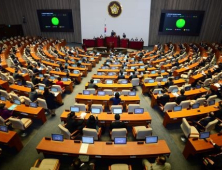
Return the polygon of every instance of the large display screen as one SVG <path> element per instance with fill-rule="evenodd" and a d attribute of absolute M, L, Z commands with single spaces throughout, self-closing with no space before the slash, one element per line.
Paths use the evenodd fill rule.
<path fill-rule="evenodd" d="M 204 11 L 199 11 L 181 10 L 162 10 L 160 19 L 159 30 L 159 35 L 181 35 L 194 36 L 198 36 L 200 33 L 201 28 L 204 16 Z"/>
<path fill-rule="evenodd" d="M 37 10 L 38 17 L 39 21 L 40 28 L 42 32 L 72 32 L 73 30 L 73 29 L 72 10 Z"/>

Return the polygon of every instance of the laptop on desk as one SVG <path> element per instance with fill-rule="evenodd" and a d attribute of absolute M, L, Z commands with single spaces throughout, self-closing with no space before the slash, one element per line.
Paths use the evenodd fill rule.
<path fill-rule="evenodd" d="M 94 114 L 100 114 L 101 113 L 101 109 L 99 108 L 91 108 L 91 113 Z"/>
<path fill-rule="evenodd" d="M 82 136 L 82 143 L 89 144 L 94 144 L 94 138 L 90 136 Z"/>
<path fill-rule="evenodd" d="M 144 108 L 135 108 L 134 110 L 134 114 L 143 114 L 144 112 Z"/>
<path fill-rule="evenodd" d="M 125 137 L 115 137 L 114 140 L 114 144 L 127 144 L 127 138 Z"/>
<path fill-rule="evenodd" d="M 64 139 L 63 135 L 59 134 L 53 134 L 51 135 L 52 137 L 52 141 L 56 141 L 63 142 L 64 140 Z"/>
<path fill-rule="evenodd" d="M 116 114 L 122 114 L 122 109 L 113 109 L 113 113 Z"/>
<path fill-rule="evenodd" d="M 154 143 L 158 143 L 158 136 L 146 136 L 145 139 L 145 143 L 148 144 Z"/>
<path fill-rule="evenodd" d="M 182 106 L 174 106 L 173 110 L 174 112 L 179 111 L 183 110 L 182 109 Z"/>
<path fill-rule="evenodd" d="M 79 112 L 80 110 L 80 108 L 76 106 L 71 106 L 70 109 L 71 112 Z"/>

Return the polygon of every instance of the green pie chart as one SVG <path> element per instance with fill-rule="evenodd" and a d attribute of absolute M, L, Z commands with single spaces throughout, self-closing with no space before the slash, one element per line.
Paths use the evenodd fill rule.
<path fill-rule="evenodd" d="M 185 25 L 186 21 L 183 19 L 178 19 L 176 22 L 176 27 L 179 28 L 183 28 Z"/>
<path fill-rule="evenodd" d="M 59 19 L 57 17 L 53 17 L 51 20 L 52 24 L 56 26 L 59 24 Z"/>

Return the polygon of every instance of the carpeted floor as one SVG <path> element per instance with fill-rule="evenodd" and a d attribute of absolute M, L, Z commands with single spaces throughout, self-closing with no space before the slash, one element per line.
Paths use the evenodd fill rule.
<path fill-rule="evenodd" d="M 43 154 L 38 154 L 35 148 L 43 137 L 49 136 L 50 137 L 52 133 L 60 133 L 58 126 L 59 123 L 64 123 L 60 121 L 60 116 L 64 109 L 68 109 L 74 104 L 75 100 L 75 96 L 84 89 L 85 83 L 89 81 L 92 76 L 96 71 L 104 62 L 105 58 L 100 61 L 92 71 L 87 74 L 87 77 L 83 78 L 83 79 L 80 85 L 75 86 L 73 93 L 65 95 L 63 99 L 64 105 L 60 107 L 56 110 L 56 116 L 54 117 L 47 116 L 47 121 L 44 125 L 39 121 L 34 120 L 34 123 L 28 131 L 28 136 L 22 139 L 22 143 L 24 144 L 24 148 L 18 153 L 13 150 L 3 146 L 3 153 L 0 157 L 0 170 L 29 170 L 36 160 L 44 158 Z M 165 128 L 162 126 L 163 118 L 163 114 L 158 109 L 150 107 L 150 97 L 144 96 L 141 92 L 141 87 L 137 87 L 137 93 L 141 99 L 140 104 L 145 110 L 149 112 L 152 118 L 151 126 L 153 129 L 153 135 L 158 135 L 160 139 L 165 139 L 171 151 L 171 155 L 167 161 L 171 163 L 173 170 L 197 170 L 201 169 L 200 162 L 201 164 L 201 157 L 198 155 L 187 160 L 183 157 L 182 152 L 185 145 L 180 139 L 182 132 L 180 128 L 180 124 L 175 124 Z M 101 170 L 107 170 L 109 165 L 116 163 L 127 163 L 132 164 L 134 170 L 142 170 L 141 159 L 119 160 L 101 160 L 97 159 L 96 162 L 96 169 Z M 66 170 L 69 166 L 73 158 L 65 156 L 60 157 L 52 156 L 52 157 L 60 159 L 61 163 L 61 170 Z M 107 129 L 107 131 L 101 138 L 102 141 L 106 141 L 110 140 Z M 132 128 L 128 128 L 128 140 L 133 140 L 131 129 Z M 151 49 L 154 47 L 146 47 L 146 49 Z M 71 42 L 69 45 L 70 46 L 74 45 Z M 21 135 L 19 131 L 17 132 Z"/>

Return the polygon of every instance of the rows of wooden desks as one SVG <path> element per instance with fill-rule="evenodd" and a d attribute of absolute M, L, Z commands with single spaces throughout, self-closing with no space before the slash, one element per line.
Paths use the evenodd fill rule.
<path fill-rule="evenodd" d="M 10 91 L 9 85 L 7 81 L 0 80 L 0 84 L 7 92 L 11 92 Z"/>
<path fill-rule="evenodd" d="M 30 77 L 28 73 L 24 73 L 26 74 L 19 72 L 21 71 L 17 72 L 23 75 L 21 76 L 25 79 L 23 80 L 30 81 Z M 14 73 L 15 71 L 15 69 L 10 67 L 8 67 L 4 69 L 11 73 Z"/>
<path fill-rule="evenodd" d="M 184 156 L 187 160 L 189 156 L 197 154 L 206 152 L 213 151 L 214 149 L 213 145 L 210 142 L 208 138 L 206 142 L 204 139 L 200 139 L 194 140 L 193 138 L 189 138 L 187 142 L 186 143 L 183 153 Z M 222 146 L 222 135 L 220 134 L 211 134 L 209 138 L 213 140 L 213 142 L 220 146 Z"/>
<path fill-rule="evenodd" d="M 90 158 L 97 158 L 118 159 L 118 158 L 122 159 L 139 158 L 156 157 L 159 155 L 170 155 L 170 150 L 165 140 L 159 140 L 158 143 L 152 144 L 137 144 L 137 142 L 127 142 L 127 144 L 121 145 L 117 145 L 113 144 L 111 145 L 107 145 L 106 142 L 100 141 L 95 141 L 94 144 L 90 144 L 89 143 L 88 148 L 86 153 L 80 153 L 80 150 L 82 143 L 74 143 L 73 140 L 65 140 L 62 142 L 56 142 L 43 138 L 40 142 L 36 148 L 36 149 L 38 153 L 42 153 L 45 155 L 50 154 L 56 155 L 77 156 L 81 154 L 90 156 Z"/>
<path fill-rule="evenodd" d="M 198 80 L 199 80 L 205 76 L 201 73 L 199 73 L 199 74 L 191 76 L 190 76 L 189 80 L 189 84 L 191 84 L 197 81 Z M 212 68 L 210 69 L 209 69 L 213 74 L 214 70 L 213 68 Z M 207 70 L 203 72 L 205 73 L 206 75 L 208 71 L 209 70 Z"/>
<path fill-rule="evenodd" d="M 20 104 L 22 105 L 17 105 L 13 110 L 20 113 L 23 117 L 27 117 L 33 119 L 38 119 L 42 121 L 42 123 L 45 123 L 47 121 L 44 108 L 40 107 L 35 108 L 27 106 L 24 104 Z M 5 103 L 7 108 L 9 108 L 13 105 L 15 104 L 8 101 L 1 101 L 1 103 Z"/>
<path fill-rule="evenodd" d="M 50 71 L 50 74 L 53 74 L 58 75 L 62 77 L 66 77 L 66 75 L 67 73 L 59 71 Z M 73 78 L 77 79 L 78 82 L 81 82 L 81 74 L 79 74 L 69 73 L 69 76 Z"/>
<path fill-rule="evenodd" d="M 168 111 L 164 113 L 164 115 L 163 126 L 165 127 L 169 124 L 180 122 L 182 122 L 182 118 L 190 119 L 188 118 L 194 119 L 201 116 L 202 117 L 206 115 L 207 113 L 214 112 L 218 110 L 217 105 L 218 107 L 218 103 L 214 104 L 216 105 L 206 106 L 201 106 L 197 109 L 192 109 L 186 110 L 188 109 L 182 109 L 181 111 L 171 112 Z"/>
<path fill-rule="evenodd" d="M 174 71 L 173 74 L 174 76 L 178 76 L 184 73 L 185 72 L 190 70 L 193 69 L 199 65 L 199 62 L 197 62 L 193 64 L 186 67 L 181 68 Z"/>
<path fill-rule="evenodd" d="M 115 83 L 111 84 L 96 83 L 98 84 L 96 84 L 101 90 L 108 89 L 114 89 L 119 91 L 124 90 L 132 90 L 133 88 L 132 83 L 122 84 Z M 85 89 L 89 88 L 88 87 L 88 83 L 85 84 Z"/>
<path fill-rule="evenodd" d="M 204 94 L 208 91 L 204 88 L 199 88 L 201 89 L 193 89 L 189 91 L 185 91 L 185 94 L 184 94 L 187 98 L 187 100 L 192 99 L 197 96 L 200 95 Z M 158 95 L 152 93 L 151 106 L 152 107 L 154 107 L 157 103 L 157 99 Z M 176 97 L 173 93 L 169 93 L 170 97 L 170 101 L 175 101 Z"/>
<path fill-rule="evenodd" d="M 126 125 L 131 127 L 134 126 L 145 126 L 150 123 L 151 123 L 151 117 L 149 113 L 147 112 L 142 113 L 144 114 L 136 114 L 138 115 L 133 114 L 129 114 L 125 112 L 121 114 L 121 121 L 123 121 Z M 98 122 L 100 126 L 104 126 L 109 127 L 111 123 L 115 120 L 115 114 L 109 114 L 106 112 L 101 112 L 100 114 L 96 114 L 98 117 Z M 60 117 L 61 121 L 62 121 L 66 122 L 67 118 L 68 114 L 69 116 L 70 111 L 63 111 L 63 112 Z M 84 121 L 86 122 L 91 114 L 92 113 L 87 113 Z M 75 116 L 79 117 L 81 117 L 80 116 L 82 112 L 79 112 L 75 114 L 77 115 Z"/>
<path fill-rule="evenodd" d="M 0 144 L 5 145 L 7 145 L 9 147 L 13 147 L 18 151 L 20 151 L 23 147 L 23 145 L 19 136 L 16 132 L 12 131 L 4 132 L 0 131 Z"/>
<path fill-rule="evenodd" d="M 23 86 L 21 86 L 13 84 L 12 86 L 11 84 L 9 88 L 16 91 L 20 91 L 19 92 L 20 95 L 24 95 L 27 96 L 30 91 L 31 93 L 31 88 Z M 62 96 L 60 92 L 55 92 L 57 93 L 54 93 L 56 100 L 59 104 L 60 104 L 64 103 L 62 101 Z M 43 91 L 41 91 L 41 94 L 43 94 Z"/>
<path fill-rule="evenodd" d="M 158 82 L 153 82 L 155 83 L 144 83 L 142 87 L 142 93 L 144 94 L 150 92 L 150 90 L 158 85 Z M 173 80 L 175 86 L 176 85 L 179 87 L 185 84 L 186 81 L 184 79 L 180 79 L 178 80 Z M 165 86 L 165 82 L 161 82 L 161 86 Z"/>

